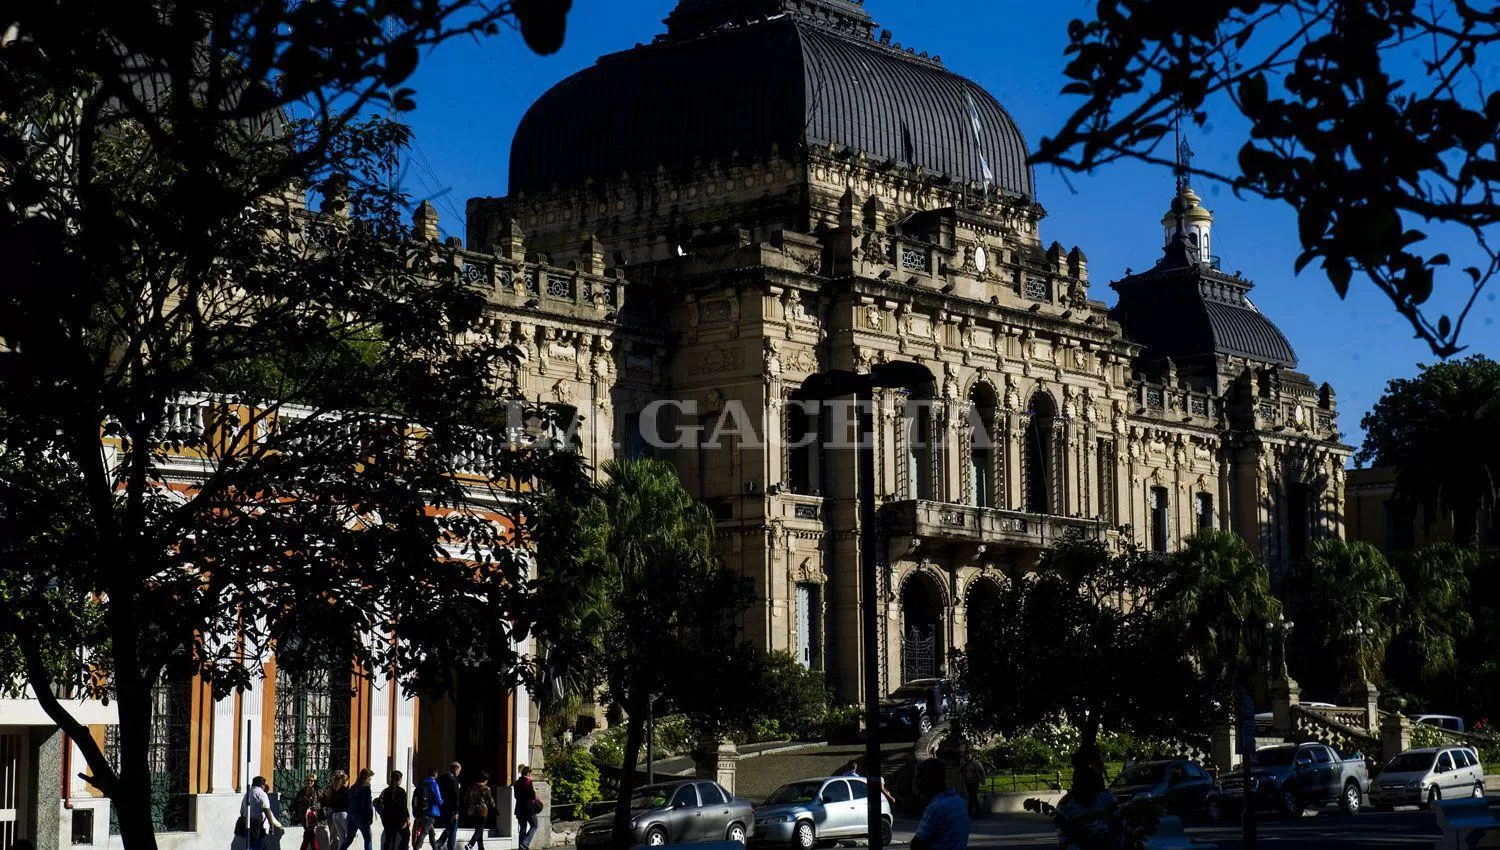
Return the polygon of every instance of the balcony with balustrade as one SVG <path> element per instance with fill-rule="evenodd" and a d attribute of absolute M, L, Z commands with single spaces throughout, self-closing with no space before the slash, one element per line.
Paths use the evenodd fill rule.
<path fill-rule="evenodd" d="M 1118 537 L 1118 530 L 1101 520 L 1059 516 L 926 500 L 902 500 L 885 503 L 880 509 L 881 529 L 892 536 L 908 536 L 922 539 L 925 546 L 929 544 L 965 547 L 983 546 L 991 552 L 998 548 L 1037 551 L 1053 546 L 1056 542 L 1069 535 L 1112 541 Z"/>

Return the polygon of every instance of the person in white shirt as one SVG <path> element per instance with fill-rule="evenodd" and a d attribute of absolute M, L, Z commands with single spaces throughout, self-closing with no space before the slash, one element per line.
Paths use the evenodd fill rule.
<path fill-rule="evenodd" d="M 283 829 L 282 824 L 277 820 L 266 789 L 266 778 L 257 775 L 253 780 L 245 801 L 247 850 L 264 850 L 266 837 L 269 831 L 273 829 L 278 831 Z"/>

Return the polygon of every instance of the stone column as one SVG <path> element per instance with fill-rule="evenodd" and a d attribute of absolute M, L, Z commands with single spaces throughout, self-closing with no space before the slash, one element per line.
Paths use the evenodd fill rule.
<path fill-rule="evenodd" d="M 1387 714 L 1383 719 L 1379 728 L 1379 734 L 1382 751 L 1380 757 L 1382 761 L 1388 760 L 1409 747 L 1411 743 L 1411 722 L 1398 707 Z"/>
<path fill-rule="evenodd" d="M 1378 703 L 1379 692 L 1375 685 L 1362 677 L 1354 683 L 1346 696 L 1351 706 L 1362 709 L 1364 713 L 1364 727 L 1373 734 L 1378 734 L 1381 727 Z"/>
<path fill-rule="evenodd" d="M 703 741 L 693 751 L 696 777 L 715 780 L 732 794 L 735 793 L 737 766 L 740 756 L 734 743 L 726 738 L 720 741 Z"/>
<path fill-rule="evenodd" d="M 1236 726 L 1231 723 L 1213 731 L 1210 738 L 1210 754 L 1215 766 L 1221 774 L 1234 768 L 1237 762 L 1236 741 Z"/>
<path fill-rule="evenodd" d="M 1300 688 L 1296 681 L 1287 676 L 1278 676 L 1270 685 L 1273 719 L 1276 735 L 1284 739 L 1289 739 L 1293 736 L 1294 728 L 1291 709 L 1300 703 Z"/>

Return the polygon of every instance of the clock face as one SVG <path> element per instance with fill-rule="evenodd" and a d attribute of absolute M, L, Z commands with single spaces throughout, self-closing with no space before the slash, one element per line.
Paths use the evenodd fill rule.
<path fill-rule="evenodd" d="M 978 270 L 982 272 L 986 271 L 987 263 L 987 255 L 983 246 L 975 247 L 974 256 L 974 261 Z"/>

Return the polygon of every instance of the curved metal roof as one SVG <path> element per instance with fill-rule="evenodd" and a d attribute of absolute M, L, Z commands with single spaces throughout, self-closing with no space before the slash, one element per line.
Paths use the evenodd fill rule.
<path fill-rule="evenodd" d="M 1145 346 L 1150 353 L 1177 358 L 1205 354 L 1231 355 L 1294 369 L 1298 359 L 1283 333 L 1247 297 L 1253 283 L 1188 260 L 1183 252 L 1174 253 L 1169 246 L 1166 259 L 1151 269 L 1110 284 L 1121 296 L 1109 315 L 1121 324 L 1126 337 Z"/>
<path fill-rule="evenodd" d="M 550 89 L 526 112 L 514 137 L 510 160 L 510 194 L 529 193 L 654 172 L 660 167 L 674 171 L 717 160 L 791 154 L 801 146 L 833 144 L 864 152 L 875 161 L 892 160 L 964 181 L 984 182 L 987 165 L 992 186 L 1009 195 L 1033 197 L 1034 187 L 1023 136 L 1005 109 L 983 89 L 939 64 L 875 41 L 850 17 L 827 21 L 834 0 L 803 0 L 810 6 L 745 23 L 724 22 L 718 27 L 609 55 Z"/>

